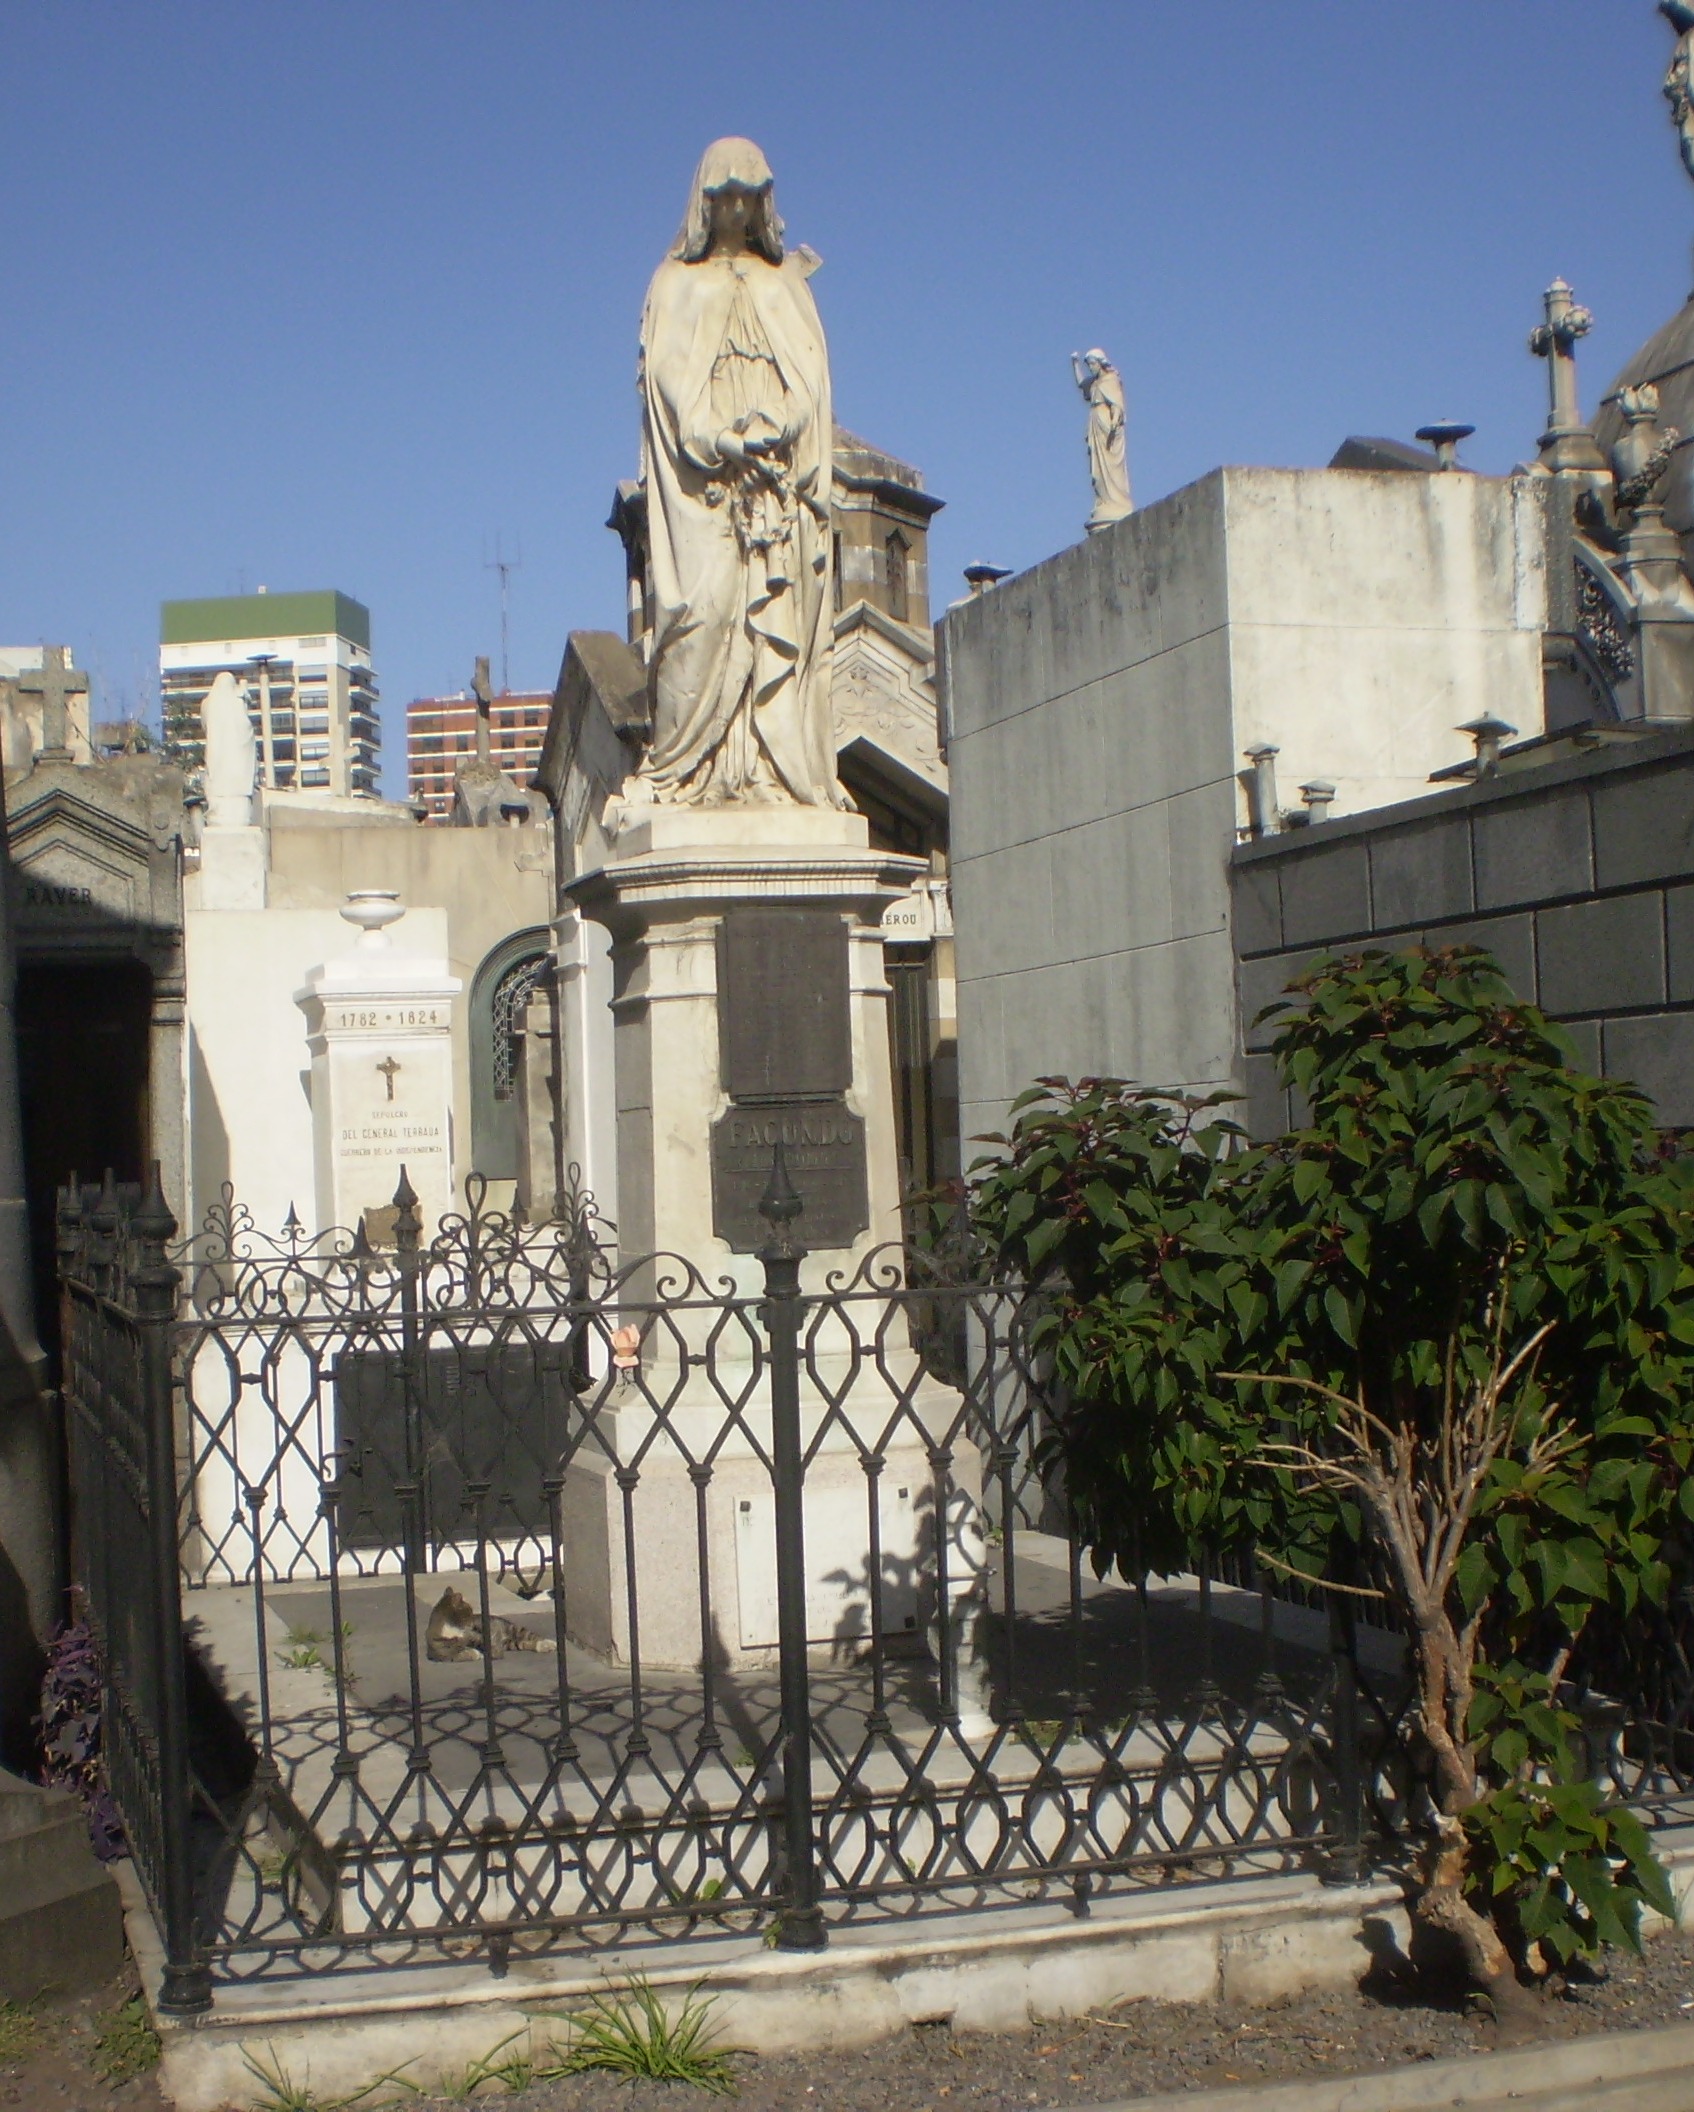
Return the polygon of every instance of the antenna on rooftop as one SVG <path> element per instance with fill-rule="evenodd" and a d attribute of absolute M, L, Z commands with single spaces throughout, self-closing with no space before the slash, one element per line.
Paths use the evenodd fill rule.
<path fill-rule="evenodd" d="M 485 569 L 495 569 L 500 575 L 501 678 L 500 694 L 509 694 L 509 579 L 512 572 L 522 567 L 521 549 L 511 560 L 504 557 L 501 537 L 497 533 L 495 555 L 492 560 L 484 558 Z"/>

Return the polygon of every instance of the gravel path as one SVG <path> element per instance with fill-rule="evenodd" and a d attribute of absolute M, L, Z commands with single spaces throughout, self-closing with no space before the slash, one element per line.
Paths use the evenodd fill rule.
<path fill-rule="evenodd" d="M 1093 2104 L 1162 2091 L 1289 2079 L 1305 2074 L 1358 2072 L 1491 2050 L 1493 2029 L 1461 2002 L 1388 1982 L 1364 1991 L 1305 1996 L 1271 2008 L 1238 2009 L 1152 2003 L 1127 2004 L 1101 2021 L 1052 2023 L 1014 2034 L 954 2036 L 946 2027 L 921 2027 L 858 2053 L 736 2059 L 736 2112 L 1012 2112 Z M 100 2082 L 90 2065 L 97 2038 L 134 1986 L 127 1979 L 93 1997 L 41 2013 L 21 2046 L 0 2039 L 0 2104 L 44 2112 L 165 2112 L 152 2073 L 115 2087 Z M 1650 1944 L 1645 1960 L 1615 1957 L 1601 1975 L 1573 1986 L 1545 2006 L 1547 2038 L 1694 2020 L 1694 1934 L 1675 1933 Z M 702 2093 L 592 2074 L 509 2093 L 496 2083 L 477 2090 L 473 2101 L 515 2112 L 676 2112 L 713 2102 Z M 391 2100 L 422 2112 L 467 2100 L 406 2094 Z"/>

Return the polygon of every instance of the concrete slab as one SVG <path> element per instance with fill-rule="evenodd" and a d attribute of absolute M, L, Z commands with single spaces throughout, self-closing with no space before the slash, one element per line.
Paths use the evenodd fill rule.
<path fill-rule="evenodd" d="M 491 1609 L 546 1639 L 546 1650 L 499 1657 L 486 1693 L 480 1662 L 420 1663 L 412 1694 L 404 1578 L 348 1579 L 340 1594 L 342 1692 L 338 1691 L 329 1584 L 271 1586 L 264 1593 L 265 1681 L 260 1691 L 260 1609 L 247 1586 L 193 1593 L 189 1633 L 233 1715 L 257 1744 L 266 1713 L 277 1787 L 244 1809 L 238 1827 L 247 1852 L 222 1866 L 224 1925 L 274 1936 L 436 1927 L 454 1880 L 479 1887 L 478 1922 L 545 1910 L 560 1919 L 601 1911 L 606 1880 L 593 1855 L 633 1823 L 645 1843 L 617 1896 L 625 1912 L 704 1897 L 768 1914 L 779 1768 L 780 1698 L 777 1673 L 715 1672 L 709 1726 L 700 1674 L 621 1670 L 568 1643 L 561 1690 L 549 1603 L 490 1586 Z M 872 1670 L 851 1656 L 812 1671 L 820 1834 L 833 1869 L 851 1872 L 859 1895 L 901 1879 L 901 1857 L 961 1904 L 1003 1902 L 1008 1884 L 1038 1882 L 1083 1806 L 1101 1858 L 1156 1854 L 1161 1839 L 1225 1852 L 1248 1831 L 1263 1845 L 1310 1828 L 1309 1762 L 1295 1753 L 1307 1703 L 1327 1675 L 1328 1628 L 1323 1615 L 1278 1602 L 1267 1638 L 1259 1594 L 1217 1584 L 1205 1622 L 1196 1578 L 1166 1578 L 1148 1590 L 1145 1623 L 1134 1591 L 1084 1574 L 1073 1628 L 1067 1543 L 1026 1531 L 1010 1579 L 995 1555 L 976 1632 L 977 1679 L 991 1714 L 953 1731 L 942 1718 L 933 1664 L 922 1653 L 891 1656 L 883 1671 L 887 1728 L 874 1729 Z M 1391 1674 L 1401 1661 L 1397 1638 L 1362 1630 L 1364 1662 Z M 502 1834 L 501 1870 L 487 1869 L 467 1828 L 469 1811 Z M 418 1633 L 444 1579 L 413 1581 Z M 429 1754 L 424 1775 L 410 1765 L 414 1734 Z M 1197 1696 L 1208 1679 L 1220 1701 L 1215 1718 Z M 1274 1668 L 1287 1700 L 1268 1697 L 1261 1683 Z M 1007 1811 L 1017 1814 L 1010 1851 L 1002 1838 Z M 1158 1697 L 1156 1718 L 1140 1715 L 1145 1692 Z M 361 1852 L 338 1858 L 337 1843 L 357 1839 Z M 1022 1728 L 1005 1728 L 1015 1694 Z"/>
<path fill-rule="evenodd" d="M 64 1790 L 44 1788 L 0 1770 L 0 1999 L 29 2003 L 44 1994 L 76 1993 L 103 1984 L 122 1964 L 122 1930 L 119 1900 L 111 1874 L 94 1858 L 81 1801 Z"/>

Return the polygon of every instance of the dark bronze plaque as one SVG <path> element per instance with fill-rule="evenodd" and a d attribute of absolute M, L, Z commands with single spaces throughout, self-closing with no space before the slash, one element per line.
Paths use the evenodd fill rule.
<path fill-rule="evenodd" d="M 567 1412 L 576 1386 L 567 1342 L 522 1342 L 488 1345 L 426 1344 L 420 1360 L 417 1448 L 425 1541 L 475 1537 L 478 1512 L 467 1485 L 480 1486 L 483 1527 L 492 1536 L 547 1532 L 551 1515 L 544 1481 L 557 1473 L 569 1436 Z M 407 1479 L 405 1370 L 398 1352 L 361 1346 L 338 1354 L 334 1367 L 337 1446 L 343 1448 L 338 1529 L 343 1545 L 356 1548 L 399 1546 L 405 1534 L 405 1507 L 395 1489 Z"/>
<path fill-rule="evenodd" d="M 753 1253 L 771 1237 L 771 1229 L 757 1208 L 771 1176 L 774 1142 L 783 1141 L 788 1174 L 805 1207 L 793 1230 L 808 1250 L 848 1247 L 869 1224 L 864 1121 L 838 1097 L 828 1101 L 730 1108 L 712 1127 L 714 1229 L 736 1253 Z"/>
<path fill-rule="evenodd" d="M 724 918 L 720 960 L 719 1012 L 725 1089 L 737 1101 L 839 1096 L 852 1084 L 852 1069 L 847 928 L 839 914 L 795 909 L 733 909 Z"/>

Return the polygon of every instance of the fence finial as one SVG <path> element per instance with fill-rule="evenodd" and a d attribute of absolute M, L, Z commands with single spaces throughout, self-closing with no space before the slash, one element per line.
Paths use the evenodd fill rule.
<path fill-rule="evenodd" d="M 759 1213 L 771 1227 L 772 1238 L 761 1251 L 762 1257 L 784 1259 L 796 1257 L 804 1252 L 792 1229 L 803 1213 L 804 1200 L 795 1188 L 787 1169 L 784 1142 L 779 1138 L 774 1142 L 771 1172 L 759 1204 Z"/>
<path fill-rule="evenodd" d="M 800 1217 L 804 1208 L 803 1199 L 793 1185 L 787 1169 L 784 1143 L 779 1137 L 773 1145 L 772 1169 L 759 1205 L 759 1213 L 774 1227 L 785 1227 Z"/>
<path fill-rule="evenodd" d="M 402 1165 L 393 1200 L 397 1213 L 395 1228 L 396 1246 L 403 1252 L 416 1252 L 422 1229 L 422 1221 L 418 1211 L 419 1199 L 409 1180 L 405 1166 Z"/>
<path fill-rule="evenodd" d="M 145 1196 L 131 1219 L 131 1228 L 138 1239 L 164 1245 L 177 1234 L 178 1223 L 170 1209 L 163 1192 L 160 1162 L 155 1158 L 150 1165 L 150 1174 Z"/>

